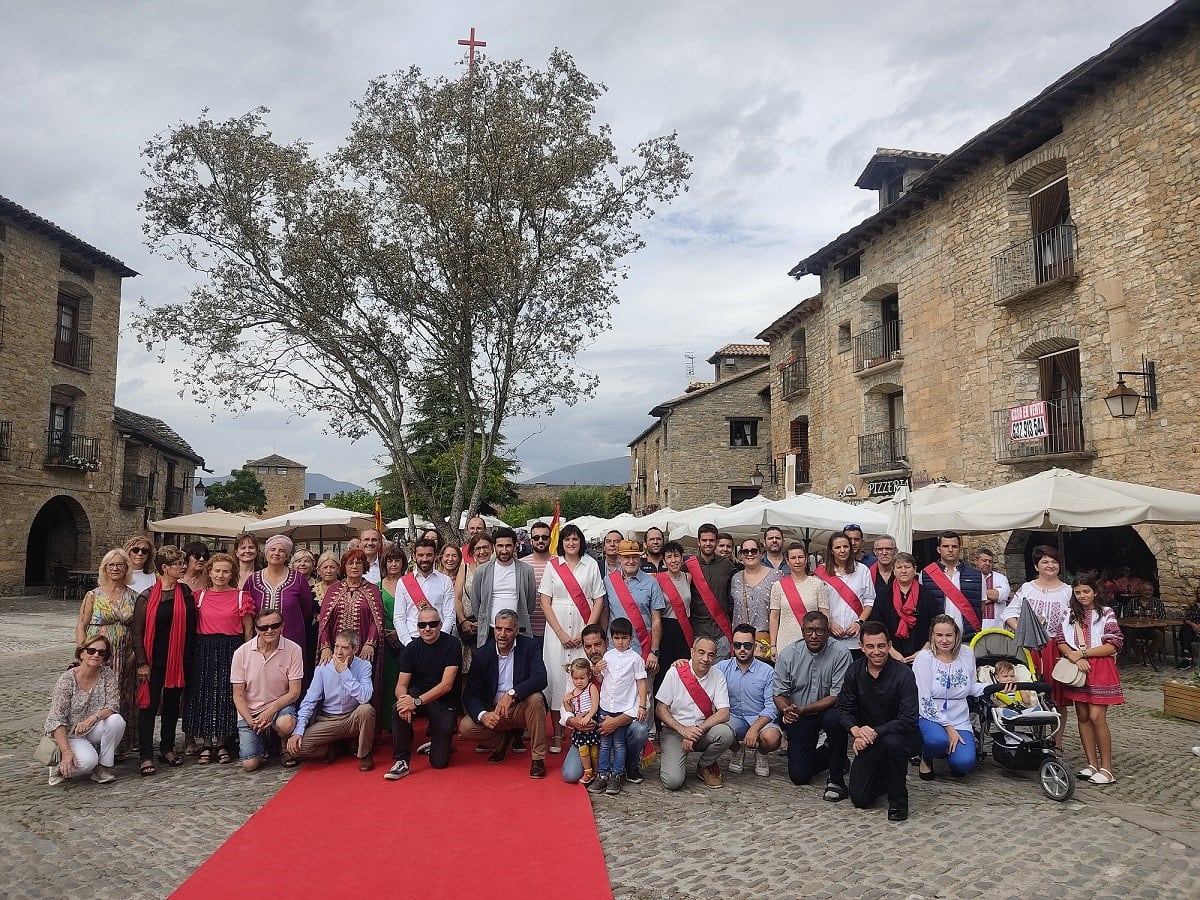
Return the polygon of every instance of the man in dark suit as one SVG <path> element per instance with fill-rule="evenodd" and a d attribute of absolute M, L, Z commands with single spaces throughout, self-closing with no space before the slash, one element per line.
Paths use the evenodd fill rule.
<path fill-rule="evenodd" d="M 534 639 L 520 634 L 518 613 L 510 609 L 502 609 L 495 615 L 494 642 L 488 642 L 474 652 L 464 691 L 463 701 L 466 712 L 459 725 L 459 732 L 464 740 L 482 742 L 492 751 L 488 762 L 502 762 L 506 757 L 514 733 L 524 729 L 529 733 L 532 747 L 530 778 L 545 778 L 547 708 L 543 692 L 547 686 L 547 676 L 541 648 Z"/>

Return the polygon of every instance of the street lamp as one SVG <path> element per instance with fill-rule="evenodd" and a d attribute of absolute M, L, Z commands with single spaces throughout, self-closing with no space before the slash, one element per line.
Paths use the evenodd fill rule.
<path fill-rule="evenodd" d="M 749 478 L 750 484 L 756 488 L 761 488 L 764 482 L 764 475 L 759 464 L 756 464 L 754 472 L 750 474 Z"/>
<path fill-rule="evenodd" d="M 1157 410 L 1158 405 L 1155 364 L 1142 358 L 1142 370 L 1134 372 L 1124 371 L 1117 372 L 1118 380 L 1117 387 L 1103 398 L 1112 418 L 1130 418 L 1136 416 L 1140 400 L 1144 397 L 1147 402 L 1147 413 Z M 1145 393 L 1141 395 L 1128 387 L 1124 381 L 1124 376 L 1143 378 Z"/>

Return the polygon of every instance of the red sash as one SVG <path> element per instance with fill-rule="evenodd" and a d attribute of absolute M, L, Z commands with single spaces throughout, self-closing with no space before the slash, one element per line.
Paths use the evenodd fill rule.
<path fill-rule="evenodd" d="M 414 606 L 418 609 L 432 605 L 427 599 L 414 574 L 411 573 L 401 576 L 400 580 L 403 584 Z"/>
<path fill-rule="evenodd" d="M 895 637 L 904 639 L 910 637 L 910 629 L 915 626 L 916 620 L 915 614 L 920 591 L 919 581 L 914 580 L 910 585 L 908 597 L 909 603 L 904 603 L 898 580 L 894 576 L 891 583 L 892 589 L 892 601 L 898 622 Z"/>
<path fill-rule="evenodd" d="M 644 619 L 627 585 L 621 572 L 613 572 L 608 576 L 608 580 L 626 612 L 626 616 L 631 622 L 638 640 L 640 651 L 644 661 L 648 659 L 649 652 L 651 648 L 651 637 Z"/>
<path fill-rule="evenodd" d="M 962 615 L 964 620 L 977 632 L 981 629 L 981 622 L 978 615 L 959 587 L 955 586 L 942 569 L 937 563 L 931 563 L 922 571 L 941 589 L 944 594 L 954 605 Z"/>
<path fill-rule="evenodd" d="M 994 579 L 992 574 L 985 576 L 984 583 L 983 613 L 984 617 L 990 619 L 994 618 L 996 604 L 988 599 L 985 591 L 994 589 Z"/>
<path fill-rule="evenodd" d="M 591 602 L 585 597 L 582 589 L 569 566 L 560 558 L 554 557 L 550 562 L 574 603 L 585 625 L 589 620 L 592 613 Z"/>
<path fill-rule="evenodd" d="M 816 568 L 814 574 L 833 589 L 860 618 L 864 608 L 861 600 L 849 585 L 838 576 L 828 574 L 823 563 Z"/>
<path fill-rule="evenodd" d="M 798 623 L 802 623 L 804 616 L 808 611 L 804 604 L 794 580 L 790 573 L 779 581 L 783 593 L 789 604 L 795 618 Z"/>
<path fill-rule="evenodd" d="M 873 581 L 878 577 L 878 562 L 871 564 L 869 568 L 870 574 Z"/>
<path fill-rule="evenodd" d="M 688 606 L 684 602 L 676 586 L 667 572 L 654 573 L 667 599 L 674 612 L 688 646 L 690 648 L 694 640 L 694 633 L 690 622 Z"/>
<path fill-rule="evenodd" d="M 692 577 L 692 581 L 714 622 L 732 645 L 733 636 L 731 624 L 705 577 L 702 566 L 696 557 L 690 557 L 684 562 Z"/>
<path fill-rule="evenodd" d="M 680 660 L 675 663 L 675 668 L 681 682 L 706 720 L 713 714 L 714 708 L 712 700 L 697 679 L 688 660 Z"/>

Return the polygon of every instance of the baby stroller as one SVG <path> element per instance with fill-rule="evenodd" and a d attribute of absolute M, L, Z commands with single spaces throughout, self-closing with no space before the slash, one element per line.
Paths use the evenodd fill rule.
<path fill-rule="evenodd" d="M 1012 632 L 1002 629 L 988 629 L 976 634 L 970 643 L 976 657 L 977 679 L 986 686 L 982 696 L 973 702 L 972 722 L 975 727 L 977 753 L 981 760 L 986 754 L 985 737 L 989 739 L 993 758 L 1002 767 L 1015 771 L 1036 771 L 1041 789 L 1048 798 L 1061 802 L 1071 798 L 1075 790 L 1075 775 L 1054 750 L 1054 736 L 1062 717 L 1053 704 L 1050 685 L 1035 680 L 1033 657 L 1027 649 L 1018 646 Z M 1000 660 L 1007 660 L 1015 666 L 1017 683 L 1014 691 L 1019 697 L 1032 691 L 1037 703 L 1017 703 L 1011 706 L 996 706 L 992 698 L 1003 687 L 993 682 L 993 667 Z"/>

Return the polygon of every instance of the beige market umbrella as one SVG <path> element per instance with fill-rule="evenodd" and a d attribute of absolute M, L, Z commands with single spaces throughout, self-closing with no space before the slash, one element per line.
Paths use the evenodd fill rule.
<path fill-rule="evenodd" d="M 344 509 L 319 504 L 260 521 L 250 526 L 247 530 L 260 535 L 285 534 L 294 541 L 343 541 L 358 537 L 362 530 L 374 527 L 374 518 L 370 515 Z"/>
<path fill-rule="evenodd" d="M 1018 529 L 1045 530 L 1122 526 L 1142 523 L 1163 524 L 1200 523 L 1200 495 L 1186 492 L 1106 479 L 1056 468 L 995 488 L 933 504 L 913 513 L 913 531 L 936 531 L 947 529 L 968 533 L 988 533 Z"/>
<path fill-rule="evenodd" d="M 235 513 L 214 509 L 209 509 L 204 512 L 150 522 L 149 529 L 156 533 L 220 537 L 234 537 L 260 521 L 255 517 L 245 513 Z"/>

